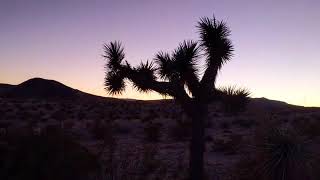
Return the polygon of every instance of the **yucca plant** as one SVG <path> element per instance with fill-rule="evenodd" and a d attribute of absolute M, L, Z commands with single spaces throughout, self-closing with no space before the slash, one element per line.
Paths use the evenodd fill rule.
<path fill-rule="evenodd" d="M 219 88 L 223 95 L 222 97 L 222 101 L 224 108 L 227 113 L 232 113 L 232 114 L 240 112 L 244 110 L 250 99 L 249 97 L 251 93 L 250 92 L 248 89 L 244 88 L 238 88 L 235 86 L 229 86 L 225 87 Z"/>
<path fill-rule="evenodd" d="M 105 87 L 108 92 L 112 95 L 122 93 L 125 89 L 125 80 L 131 81 L 136 89 L 141 92 L 155 91 L 164 96 L 169 96 L 174 98 L 181 106 L 184 111 L 192 120 L 192 133 L 190 151 L 190 176 L 192 180 L 203 180 L 204 144 L 204 127 L 208 112 L 208 104 L 214 100 L 221 98 L 222 94 L 215 86 L 218 72 L 226 62 L 230 60 L 233 52 L 233 46 L 229 38 L 230 31 L 225 22 L 216 20 L 216 18 L 209 18 L 205 17 L 200 19 L 197 26 L 200 36 L 199 42 L 193 41 L 183 41 L 172 53 L 162 52 L 157 53 L 157 54 L 152 62 L 141 63 L 138 67 L 132 67 L 125 59 L 124 49 L 120 42 L 115 41 L 104 45 L 105 52 L 104 56 L 107 60 L 106 66 Z M 205 58 L 205 68 L 203 72 L 200 67 L 200 58 Z"/>
<path fill-rule="evenodd" d="M 257 178 L 261 179 L 270 180 L 300 180 L 302 179 L 307 180 L 312 179 L 311 172 L 311 161 L 313 157 L 311 152 L 308 148 L 307 142 L 293 130 L 276 128 L 269 133 L 262 141 L 257 147 L 257 169 L 256 174 Z"/>

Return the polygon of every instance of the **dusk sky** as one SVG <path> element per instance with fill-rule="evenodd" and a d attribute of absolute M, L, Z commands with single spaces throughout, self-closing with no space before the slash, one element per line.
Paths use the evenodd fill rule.
<path fill-rule="evenodd" d="M 287 0 L 262 1 L 258 0 L 236 0 L 232 1 L 198 0 L 191 1 L 185 0 L 129 0 L 125 1 L 117 0 L 112 1 L 78 0 L 0 0 L 0 83 L 18 84 L 30 78 L 39 77 L 56 80 L 74 88 L 87 92 L 103 96 L 109 96 L 103 87 L 104 73 L 103 44 L 119 39 L 125 46 L 126 60 L 135 65 L 142 61 L 151 60 L 158 51 L 172 51 L 182 40 L 199 40 L 196 25 L 199 18 L 205 16 L 218 18 L 226 21 L 232 32 L 231 38 L 235 49 L 233 59 L 222 68 L 217 81 L 218 86 L 235 85 L 248 88 L 252 93 L 252 97 L 264 97 L 304 106 L 320 106 L 320 45 L 320 0 L 303 0 L 299 1 Z M 120 98 L 157 99 L 162 97 L 154 93 L 140 94 L 129 88 Z"/>

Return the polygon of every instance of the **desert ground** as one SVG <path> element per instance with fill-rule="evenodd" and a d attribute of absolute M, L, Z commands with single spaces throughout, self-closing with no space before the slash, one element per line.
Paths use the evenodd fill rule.
<path fill-rule="evenodd" d="M 101 168 L 106 171 L 91 173 L 91 176 L 99 177 L 108 179 L 108 176 L 118 176 L 118 179 L 125 179 L 124 174 L 132 179 L 139 174 L 143 174 L 143 179 L 183 179 L 187 176 L 190 130 L 190 122 L 179 106 L 171 100 L 143 101 L 96 97 L 89 97 L 83 96 L 74 99 L 52 98 L 0 98 L 0 123 L 2 148 L 10 147 L 10 137 L 39 137 L 53 129 L 69 139 L 77 143 L 95 158 Z M 223 106 L 218 103 L 211 104 L 209 108 L 209 117 L 206 123 L 206 141 L 205 162 L 206 176 L 210 179 L 240 179 L 240 172 L 247 174 L 254 173 L 253 169 L 247 171 L 248 164 L 255 156 L 260 143 L 273 129 L 288 129 L 292 130 L 301 137 L 303 143 L 310 148 L 310 155 L 319 152 L 320 128 L 320 108 L 309 108 L 291 105 L 281 102 L 260 98 L 251 100 L 244 111 L 235 113 L 225 112 Z M 316 154 L 311 161 L 318 161 Z M 2 154 L 2 158 L 9 157 Z"/>

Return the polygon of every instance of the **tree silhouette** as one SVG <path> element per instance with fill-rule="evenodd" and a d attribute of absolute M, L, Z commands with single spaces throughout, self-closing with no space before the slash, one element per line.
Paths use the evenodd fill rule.
<path fill-rule="evenodd" d="M 119 94 L 125 90 L 125 80 L 131 81 L 136 89 L 141 92 L 155 91 L 163 95 L 173 97 L 181 106 L 184 111 L 192 120 L 192 134 L 190 146 L 190 178 L 193 180 L 199 180 L 203 179 L 204 144 L 204 130 L 205 128 L 204 123 L 208 114 L 208 104 L 214 100 L 216 100 L 223 95 L 222 91 L 216 89 L 215 84 L 218 72 L 225 63 L 230 60 L 233 51 L 233 47 L 229 37 L 230 33 L 229 29 L 224 21 L 218 21 L 215 17 L 211 18 L 204 17 L 200 19 L 197 26 L 200 34 L 200 41 L 184 41 L 170 54 L 166 52 L 158 52 L 152 62 L 142 63 L 136 67 L 132 67 L 125 59 L 125 54 L 121 43 L 117 41 L 104 45 L 105 52 L 104 56 L 107 60 L 106 68 L 105 85 L 106 90 L 111 94 Z M 199 65 L 199 59 L 205 57 L 206 63 L 205 70 L 201 75 Z"/>

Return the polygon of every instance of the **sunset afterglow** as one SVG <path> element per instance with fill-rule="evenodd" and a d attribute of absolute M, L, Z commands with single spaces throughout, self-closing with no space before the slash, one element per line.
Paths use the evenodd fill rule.
<path fill-rule="evenodd" d="M 33 0 L 27 1 L 5 0 L 0 2 L 0 83 L 17 84 L 34 77 L 53 79 L 74 88 L 90 93 L 102 96 L 109 96 L 103 87 L 105 61 L 102 56 L 103 52 L 103 44 L 119 39 L 125 47 L 126 59 L 135 66 L 141 61 L 152 60 L 157 51 L 166 51 L 170 52 L 183 40 L 198 39 L 196 24 L 200 17 L 213 15 L 226 21 L 232 32 L 231 38 L 235 48 L 234 55 L 231 61 L 226 64 L 220 72 L 218 79 L 218 86 L 233 85 L 249 88 L 253 97 L 264 97 L 293 104 L 307 106 L 320 106 L 320 72 L 319 49 L 320 35 L 320 1 L 316 0 L 296 1 L 287 0 L 283 1 L 214 1 L 210 0 L 198 1 L 143 1 L 102 1 L 65 1 Z M 164 98 L 156 93 L 140 94 L 128 86 L 126 93 L 115 97 L 137 99 L 159 99 Z"/>

